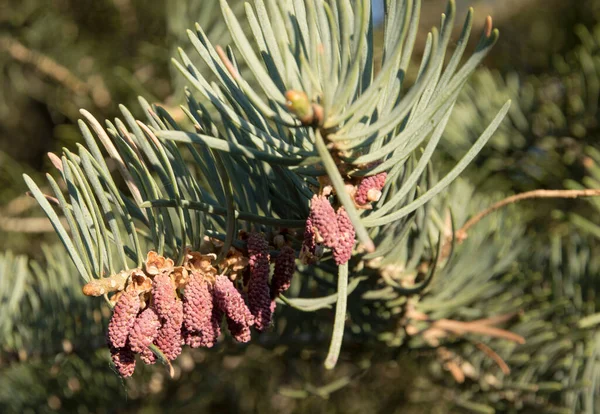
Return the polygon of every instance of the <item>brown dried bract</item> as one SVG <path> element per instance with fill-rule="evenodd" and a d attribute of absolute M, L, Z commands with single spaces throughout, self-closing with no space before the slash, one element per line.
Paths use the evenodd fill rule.
<path fill-rule="evenodd" d="M 217 253 L 220 247 L 224 244 L 220 241 L 209 237 L 208 236 L 204 236 L 200 246 L 199 248 L 199 252 L 206 255 L 206 254 L 213 253 Z"/>
<path fill-rule="evenodd" d="M 110 305 L 114 308 L 120 297 L 123 293 L 125 291 L 118 291 L 120 292 L 116 292 L 116 293 L 109 297 L 109 301 Z"/>
<path fill-rule="evenodd" d="M 154 251 L 149 251 L 147 255 L 146 264 L 145 262 L 146 273 L 149 275 L 156 275 L 160 273 L 171 273 L 174 267 L 174 263 L 172 259 L 163 257 Z"/>
<path fill-rule="evenodd" d="M 177 289 L 184 288 L 187 284 L 189 280 L 189 273 L 187 269 L 185 267 L 181 266 L 176 266 L 178 267 L 175 267 L 171 276 L 175 283 Z"/>
<path fill-rule="evenodd" d="M 151 278 L 146 275 L 141 269 L 134 269 L 131 273 L 131 284 L 137 293 L 141 294 L 142 293 L 149 293 L 152 289 L 152 282 Z"/>
<path fill-rule="evenodd" d="M 225 272 L 229 274 L 232 279 L 235 280 L 241 277 L 243 271 L 248 265 L 249 259 L 243 255 L 243 253 L 233 248 L 231 248 L 226 256 L 220 264 L 221 267 Z"/>
<path fill-rule="evenodd" d="M 213 273 L 217 271 L 212 265 L 215 260 L 217 256 L 214 253 L 204 254 L 197 252 L 188 251 L 185 259 L 184 266 L 191 270 L 192 269 L 198 270 L 204 273 Z"/>

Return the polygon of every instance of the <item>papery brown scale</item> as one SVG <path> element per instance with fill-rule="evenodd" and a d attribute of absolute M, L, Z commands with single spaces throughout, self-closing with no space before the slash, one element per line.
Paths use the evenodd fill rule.
<path fill-rule="evenodd" d="M 216 255 L 211 253 L 207 254 L 203 254 L 199 252 L 188 252 L 187 257 L 186 266 L 203 272 L 212 272 L 216 270 L 212 265 L 212 262 L 216 259 Z"/>
<path fill-rule="evenodd" d="M 173 270 L 174 264 L 173 260 L 169 258 L 165 258 L 154 251 L 148 251 L 147 257 L 145 265 L 146 273 L 150 275 L 156 275 L 160 273 L 169 273 Z"/>
<path fill-rule="evenodd" d="M 255 328 L 259 331 L 263 331 L 269 327 L 272 318 L 270 306 L 269 271 L 270 273 L 269 260 L 270 260 L 268 243 L 262 235 L 258 233 L 251 233 L 248 238 L 247 245 L 249 260 L 249 266 L 250 278 L 248 284 L 248 306 L 253 316 L 254 314 Z"/>
<path fill-rule="evenodd" d="M 108 335 L 107 335 L 109 343 L 112 347 L 119 348 L 124 347 L 135 322 L 140 308 L 140 299 L 138 294 L 133 290 L 122 292 L 116 304 L 108 326 Z"/>
<path fill-rule="evenodd" d="M 184 267 L 182 266 L 178 266 L 173 269 L 173 272 L 171 276 L 174 281 L 176 288 L 182 288 L 186 286 L 188 282 L 189 278 L 189 274 L 188 270 Z"/>
<path fill-rule="evenodd" d="M 152 291 L 152 279 L 148 276 L 140 269 L 137 269 L 131 272 L 131 280 L 133 287 L 139 295 L 140 294 L 146 293 Z"/>

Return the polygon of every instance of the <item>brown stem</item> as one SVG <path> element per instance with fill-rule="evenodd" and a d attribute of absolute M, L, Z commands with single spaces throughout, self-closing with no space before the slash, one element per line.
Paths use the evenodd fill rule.
<path fill-rule="evenodd" d="M 457 383 L 461 384 L 464 383 L 465 379 L 465 374 L 456 361 L 452 360 L 451 360 L 444 363 L 444 367 L 449 371 Z"/>
<path fill-rule="evenodd" d="M 60 207 L 60 203 L 57 198 L 54 197 L 46 194 L 42 194 L 44 197 L 49 203 L 54 205 Z M 32 193 L 29 190 L 28 192 L 27 190 L 26 195 L 32 198 L 34 197 Z"/>
<path fill-rule="evenodd" d="M 477 320 L 478 323 L 482 325 L 490 326 L 502 324 L 507 322 L 518 316 L 518 313 L 507 313 L 509 314 L 505 314 Z"/>
<path fill-rule="evenodd" d="M 107 293 L 123 290 L 131 272 L 130 270 L 126 270 L 105 278 L 98 279 L 94 279 L 85 285 L 82 290 L 85 296 L 101 296 Z"/>
<path fill-rule="evenodd" d="M 26 194 L 21 194 L 23 195 L 18 196 L 6 204 L 2 210 L 2 213 L 9 216 L 17 216 L 29 210 L 34 207 L 37 207 L 38 205 L 34 198 L 31 197 Z"/>
<path fill-rule="evenodd" d="M 460 336 L 464 335 L 466 333 L 472 333 L 499 338 L 507 339 L 520 344 L 525 344 L 525 338 L 512 332 L 502 329 L 482 324 L 478 321 L 465 322 L 446 319 L 441 319 L 436 321 L 431 325 L 432 327 L 442 329 L 453 333 Z"/>
<path fill-rule="evenodd" d="M 54 228 L 51 222 L 45 217 L 30 217 L 24 218 L 18 217 L 2 216 L 0 213 L 0 230 L 7 232 L 24 233 L 40 233 L 53 232 Z M 63 226 L 67 227 L 67 222 L 63 218 L 61 221 Z"/>
<path fill-rule="evenodd" d="M 444 347 L 440 347 L 437 351 L 438 356 L 441 360 L 445 369 L 450 372 L 453 377 L 457 383 L 464 383 L 465 379 L 465 374 L 458 363 L 458 359 L 455 353 L 450 351 Z"/>
<path fill-rule="evenodd" d="M 5 36 L 0 39 L 0 49 L 4 49 L 10 54 L 12 58 L 22 63 L 33 65 L 39 72 L 53 79 L 75 94 L 80 95 L 87 93 L 90 90 L 87 84 L 72 73 L 69 69 L 50 58 L 38 52 L 29 49 L 25 46 L 14 39 Z"/>
<path fill-rule="evenodd" d="M 454 236 L 459 243 L 466 239 L 468 230 L 488 215 L 503 207 L 516 202 L 528 199 L 541 198 L 568 198 L 591 197 L 600 196 L 600 189 L 568 190 L 548 190 L 540 189 L 514 195 L 506 198 L 496 203 L 477 214 L 467 221 L 460 229 L 456 231 Z"/>
<path fill-rule="evenodd" d="M 492 349 L 488 346 L 481 342 L 478 342 L 474 345 L 479 349 L 495 362 L 500 368 L 505 375 L 510 375 L 510 368 L 504 360 Z"/>

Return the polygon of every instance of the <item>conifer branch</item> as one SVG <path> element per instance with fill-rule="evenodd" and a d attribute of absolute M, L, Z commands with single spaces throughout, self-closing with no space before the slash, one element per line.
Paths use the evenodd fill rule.
<path fill-rule="evenodd" d="M 8 232 L 23 233 L 45 233 L 54 231 L 54 228 L 51 222 L 45 217 L 13 217 L 0 215 L 0 230 Z M 64 218 L 62 221 L 63 225 L 67 224 Z"/>
<path fill-rule="evenodd" d="M 542 198 L 569 198 L 571 199 L 585 197 L 595 197 L 600 196 L 600 189 L 565 190 L 546 190 L 540 189 L 514 195 L 499 201 L 477 214 L 470 219 L 459 229 L 455 233 L 456 239 L 460 242 L 466 239 L 468 231 L 477 223 L 490 214 L 508 205 L 524 200 Z"/>
<path fill-rule="evenodd" d="M 16 40 L 6 36 L 0 37 L 0 48 L 4 50 L 10 54 L 12 58 L 20 62 L 32 65 L 41 73 L 53 79 L 75 94 L 79 95 L 87 93 L 89 89 L 87 83 L 81 80 L 66 67 L 58 63 L 47 56 L 28 48 Z"/>

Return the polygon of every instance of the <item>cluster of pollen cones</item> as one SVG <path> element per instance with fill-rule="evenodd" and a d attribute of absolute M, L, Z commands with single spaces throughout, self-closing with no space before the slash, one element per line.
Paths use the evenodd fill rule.
<path fill-rule="evenodd" d="M 274 272 L 270 279 L 270 265 L 269 244 L 261 233 L 250 233 L 247 237 L 247 257 L 242 257 L 244 278 L 219 273 L 213 265 L 216 259 L 214 254 L 203 255 L 197 252 L 187 252 L 183 266 L 175 266 L 173 261 L 152 251 L 148 253 L 144 269 L 136 269 L 120 273 L 104 279 L 97 279 L 84 287 L 84 293 L 95 296 L 117 291 L 111 299 L 116 302 L 108 327 L 107 340 L 114 365 L 121 376 L 128 377 L 135 371 L 136 353 L 145 364 L 154 364 L 159 357 L 163 362 L 175 360 L 182 351 L 182 346 L 187 345 L 193 348 L 213 346 L 220 337 L 223 318 L 232 337 L 239 342 L 248 342 L 251 338 L 251 326 L 260 333 L 270 326 L 277 296 L 289 288 L 295 269 L 295 251 L 285 244 L 274 260 Z"/>
<path fill-rule="evenodd" d="M 265 331 L 271 324 L 277 296 L 289 288 L 295 269 L 295 250 L 286 243 L 283 233 L 279 235 L 280 240 L 274 243 L 280 248 L 276 258 L 271 261 L 269 243 L 262 233 L 243 233 L 242 238 L 246 240 L 246 251 L 242 252 L 233 249 L 234 255 L 225 259 L 227 271 L 219 272 L 223 263 L 216 264 L 217 255 L 188 251 L 181 266 L 175 266 L 173 260 L 162 256 L 153 251 L 149 252 L 143 269 L 125 270 L 106 278 L 95 279 L 83 287 L 84 295 L 99 296 L 115 292 L 110 299 L 115 305 L 108 328 L 107 339 L 113 362 L 121 376 L 128 377 L 135 371 L 136 353 L 145 364 L 153 364 L 159 359 L 164 362 L 175 360 L 185 344 L 193 348 L 214 346 L 221 334 L 223 318 L 231 336 L 239 342 L 251 341 L 252 327 L 259 332 Z M 339 265 L 347 263 L 351 258 L 355 242 L 355 230 L 343 205 L 335 209 L 324 192 L 311 198 L 309 216 L 306 221 L 300 257 L 303 263 L 314 263 L 322 256 L 324 247 L 331 249 L 335 263 Z M 379 200 L 386 178 L 386 172 L 360 179 L 359 185 L 349 185 L 357 208 L 371 208 L 370 203 Z M 274 272 L 270 278 L 270 268 L 274 261 Z"/>
<path fill-rule="evenodd" d="M 347 212 L 342 205 L 336 211 L 327 198 L 329 190 L 313 196 L 310 203 L 310 213 L 306 221 L 303 242 L 300 257 L 303 263 L 313 263 L 319 260 L 323 253 L 323 247 L 327 247 L 332 250 L 334 262 L 338 265 L 345 264 L 350 260 L 355 242 L 355 231 Z M 379 200 L 388 174 L 383 172 L 372 176 L 362 178 L 358 185 L 348 184 L 347 190 L 353 198 L 356 207 L 360 209 L 372 209 L 371 203 Z"/>
<path fill-rule="evenodd" d="M 351 256 L 355 240 L 355 231 L 353 226 L 344 207 L 340 207 L 336 211 L 325 196 L 321 195 L 314 195 L 310 204 L 310 214 L 306 221 L 303 244 L 300 256 L 304 263 L 313 263 L 321 256 L 323 245 L 332 249 L 334 260 L 338 266 L 348 262 Z"/>

